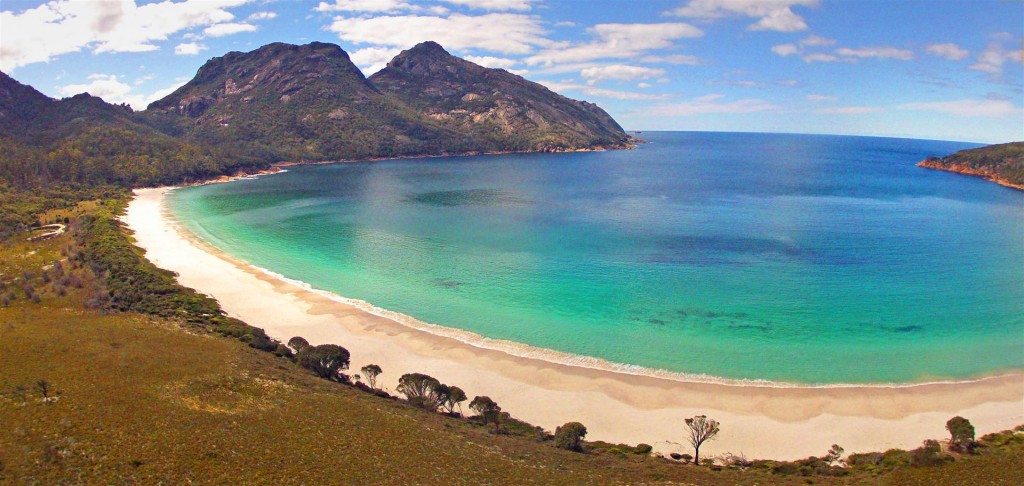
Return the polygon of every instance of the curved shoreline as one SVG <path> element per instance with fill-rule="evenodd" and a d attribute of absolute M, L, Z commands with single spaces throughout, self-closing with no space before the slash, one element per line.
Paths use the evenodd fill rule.
<path fill-rule="evenodd" d="M 502 342 L 479 337 L 479 344 L 433 332 L 444 328 L 425 323 L 420 327 L 401 322 L 398 314 L 320 291 L 227 256 L 175 225 L 163 207 L 165 189 L 139 190 L 124 219 L 155 264 L 178 273 L 180 282 L 215 297 L 229 314 L 240 318 L 282 340 L 299 334 L 314 342 L 342 343 L 353 352 L 353 368 L 373 361 L 383 366 L 389 386 L 402 372 L 427 372 L 446 382 L 460 385 L 471 394 L 489 394 L 514 415 L 549 429 L 573 419 L 585 423 L 595 439 L 619 442 L 650 442 L 660 451 L 679 450 L 682 418 L 703 412 L 723 423 L 722 438 L 709 445 L 709 451 L 745 453 L 751 457 L 793 459 L 822 453 L 834 442 L 853 452 L 897 447 L 914 448 L 925 438 L 943 438 L 945 419 L 962 414 L 974 422 L 980 434 L 1005 429 L 1024 422 L 1024 374 L 1012 373 L 966 381 L 865 385 L 780 386 L 759 382 L 684 379 L 561 362 L 479 345 Z"/>
<path fill-rule="evenodd" d="M 688 373 L 612 361 L 601 358 L 577 354 L 539 347 L 504 339 L 490 338 L 471 331 L 423 321 L 407 314 L 383 308 L 363 300 L 345 297 L 330 291 L 317 288 L 306 282 L 292 278 L 229 255 L 184 227 L 172 212 L 165 210 L 169 223 L 181 234 L 195 244 L 210 252 L 214 252 L 240 266 L 250 268 L 267 276 L 301 288 L 342 304 L 354 307 L 362 311 L 438 337 L 456 340 L 467 345 L 486 350 L 501 352 L 515 357 L 545 361 L 553 364 L 585 368 L 613 373 L 647 377 L 686 383 L 699 383 L 726 386 L 792 389 L 796 388 L 817 389 L 848 388 L 911 388 L 930 385 L 950 385 L 976 383 L 1004 377 L 1019 377 L 1024 379 L 1024 370 L 1012 369 L 992 371 L 968 377 L 931 380 L 927 381 L 848 383 L 805 383 L 758 379 L 729 378 L 697 373 Z"/>

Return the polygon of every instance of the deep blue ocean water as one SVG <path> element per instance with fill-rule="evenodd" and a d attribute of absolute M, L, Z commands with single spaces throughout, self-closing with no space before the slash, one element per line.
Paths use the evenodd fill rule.
<path fill-rule="evenodd" d="M 965 378 L 1024 366 L 1024 193 L 975 178 L 913 167 L 921 159 L 976 146 L 968 143 L 866 137 L 694 132 L 644 132 L 646 143 L 631 151 L 434 158 L 291 167 L 286 174 L 174 191 L 170 206 L 188 229 L 230 254 L 293 279 L 428 322 L 537 347 L 653 369 L 733 379 L 756 379 L 802 383 L 882 383 Z"/>

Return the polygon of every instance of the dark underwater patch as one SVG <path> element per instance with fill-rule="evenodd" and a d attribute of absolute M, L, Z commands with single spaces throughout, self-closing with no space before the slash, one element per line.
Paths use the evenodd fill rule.
<path fill-rule="evenodd" d="M 502 206 L 522 204 L 526 201 L 511 192 L 498 189 L 468 189 L 466 190 L 436 191 L 416 194 L 406 197 L 406 201 L 422 204 L 444 207 L 471 206 Z"/>

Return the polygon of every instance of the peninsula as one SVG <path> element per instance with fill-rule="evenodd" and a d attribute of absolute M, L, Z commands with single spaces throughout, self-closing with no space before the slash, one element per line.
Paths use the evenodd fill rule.
<path fill-rule="evenodd" d="M 1001 185 L 1017 189 L 1024 190 L 1024 142 L 1013 142 L 960 151 L 944 157 L 930 157 L 918 163 L 919 167 L 946 171 L 985 178 Z"/>

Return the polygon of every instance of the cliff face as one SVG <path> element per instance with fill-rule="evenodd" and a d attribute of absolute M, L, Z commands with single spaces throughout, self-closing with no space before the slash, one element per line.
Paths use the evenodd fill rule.
<path fill-rule="evenodd" d="M 1024 142 L 1014 142 L 961 151 L 945 157 L 930 157 L 918 163 L 917 167 L 942 170 L 985 178 L 1006 186 L 1024 190 Z"/>
<path fill-rule="evenodd" d="M 382 91 L 391 95 L 454 131 L 470 134 L 480 150 L 518 150 L 541 151 L 621 147 L 627 146 L 630 139 L 616 122 L 605 112 L 594 104 L 570 99 L 553 92 L 547 88 L 501 69 L 488 69 L 451 55 L 435 42 L 424 42 L 398 55 L 384 69 L 370 77 L 370 82 Z"/>

